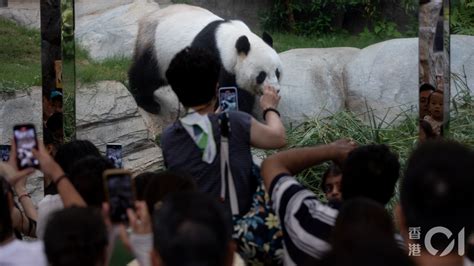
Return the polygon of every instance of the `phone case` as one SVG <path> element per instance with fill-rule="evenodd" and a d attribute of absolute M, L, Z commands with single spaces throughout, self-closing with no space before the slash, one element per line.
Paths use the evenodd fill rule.
<path fill-rule="evenodd" d="M 107 200 L 109 203 L 109 216 L 113 224 L 114 223 L 128 223 L 128 218 L 126 213 L 126 209 L 130 208 L 134 209 L 135 198 L 135 185 L 133 181 L 132 174 L 130 171 L 122 169 L 110 169 L 103 172 L 104 187 Z M 129 176 L 129 183 L 127 180 L 127 185 L 128 191 L 121 190 L 123 183 L 118 185 L 115 191 L 111 191 L 110 179 L 114 177 L 118 179 L 117 176 Z M 122 194 L 121 196 L 117 196 L 118 194 Z M 119 181 L 116 182 L 120 183 Z"/>
<path fill-rule="evenodd" d="M 39 168 L 39 162 L 33 155 L 31 151 L 33 148 L 38 149 L 38 142 L 37 133 L 34 124 L 21 124 L 19 125 L 15 125 L 13 129 L 14 136 L 14 140 L 16 145 L 17 161 L 17 165 L 20 170 L 25 169 L 30 167 Z M 25 132 L 21 133 L 23 128 L 27 131 L 32 130 L 32 134 Z M 25 135 L 21 137 L 17 135 Z M 31 146 L 27 148 L 24 146 Z"/>
<path fill-rule="evenodd" d="M 221 111 L 225 112 L 226 111 L 238 111 L 238 97 L 237 88 L 235 87 L 222 87 L 220 88 L 219 89 L 219 105 L 221 109 Z"/>

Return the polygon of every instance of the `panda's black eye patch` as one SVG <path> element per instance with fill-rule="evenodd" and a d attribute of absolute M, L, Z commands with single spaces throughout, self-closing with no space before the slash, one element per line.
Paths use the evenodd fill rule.
<path fill-rule="evenodd" d="M 278 80 L 280 79 L 280 73 L 279 69 L 276 69 L 275 74 Z"/>
<path fill-rule="evenodd" d="M 266 78 L 267 74 L 263 71 L 262 70 L 256 78 L 257 85 L 258 84 L 262 84 Z"/>

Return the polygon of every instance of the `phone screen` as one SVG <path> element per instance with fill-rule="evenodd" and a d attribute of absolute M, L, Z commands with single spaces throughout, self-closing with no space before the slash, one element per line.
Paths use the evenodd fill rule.
<path fill-rule="evenodd" d="M 0 145 L 0 157 L 1 161 L 6 162 L 8 161 L 10 157 L 10 153 L 11 147 L 10 145 Z"/>
<path fill-rule="evenodd" d="M 106 176 L 106 182 L 108 193 L 110 208 L 110 218 L 113 223 L 121 223 L 128 222 L 128 219 L 126 211 L 129 207 L 133 209 L 134 205 L 134 196 L 132 183 L 132 179 L 130 174 L 120 173 L 113 173 Z"/>
<path fill-rule="evenodd" d="M 109 161 L 113 164 L 115 168 L 123 168 L 122 153 L 122 146 L 119 144 L 107 144 L 106 149 L 106 156 Z"/>
<path fill-rule="evenodd" d="M 27 125 L 18 125 L 14 127 L 14 139 L 16 144 L 17 152 L 17 161 L 19 169 L 24 169 L 30 167 L 39 167 L 39 161 L 33 156 L 32 149 L 34 148 L 38 149 L 36 133 L 34 126 L 29 124 Z"/>
<path fill-rule="evenodd" d="M 219 104 L 222 112 L 229 111 L 237 111 L 238 109 L 238 103 L 237 88 L 233 87 L 224 87 L 219 89 Z"/>

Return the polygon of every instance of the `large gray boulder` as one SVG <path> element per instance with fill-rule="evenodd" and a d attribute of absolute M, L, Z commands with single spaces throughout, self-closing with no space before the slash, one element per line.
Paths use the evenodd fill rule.
<path fill-rule="evenodd" d="M 346 66 L 344 70 L 344 82 L 347 95 L 346 104 L 348 109 L 358 114 L 362 114 L 364 120 L 370 119 L 372 113 L 379 122 L 385 117 L 385 121 L 389 122 L 396 118 L 403 111 L 409 110 L 416 112 L 418 105 L 418 38 L 409 39 L 395 39 L 375 44 L 365 48 L 350 62 Z M 474 91 L 474 41 L 474 36 L 451 35 L 451 72 L 464 75 L 463 66 L 467 77 L 467 83 L 473 93 Z M 451 87 L 452 95 L 456 93 L 454 79 L 451 79 Z"/>
<path fill-rule="evenodd" d="M 324 49 L 296 49 L 287 51 L 280 54 L 283 66 L 283 73 L 280 92 L 281 100 L 278 108 L 280 110 L 284 124 L 288 125 L 292 124 L 296 125 L 308 119 L 317 116 L 323 117 L 338 112 L 344 108 L 345 101 L 344 82 L 342 77 L 343 67 L 359 53 L 360 49 L 354 48 L 326 48 Z"/>
<path fill-rule="evenodd" d="M 409 39 L 395 39 L 375 44 L 365 48 L 351 61 L 345 66 L 344 73 L 344 82 L 347 94 L 346 105 L 348 109 L 358 114 L 363 114 L 363 120 L 369 120 L 372 112 L 379 121 L 385 117 L 385 121 L 390 121 L 396 117 L 402 109 L 406 109 L 417 104 L 418 98 L 418 38 L 411 38 Z"/>
<path fill-rule="evenodd" d="M 451 35 L 451 72 L 462 77 L 466 75 L 467 84 L 474 95 L 474 36 L 460 35 Z M 451 78 L 451 83 L 452 93 L 455 94 L 456 93 L 455 84 L 455 78 Z M 466 81 L 466 80 L 462 79 L 460 80 Z"/>
<path fill-rule="evenodd" d="M 96 84 L 84 86 L 78 89 L 77 93 L 76 104 L 77 138 L 91 140 L 103 153 L 107 143 L 119 143 L 123 145 L 124 167 L 130 169 L 134 172 L 151 171 L 161 168 L 162 160 L 161 149 L 154 143 L 154 137 L 148 129 L 131 94 L 123 84 L 113 81 L 104 81 Z"/>
<path fill-rule="evenodd" d="M 130 4 L 134 2 L 134 0 L 118 0 L 108 1 L 86 0 L 76 0 L 75 3 L 75 13 L 77 17 L 79 17 L 96 14 L 100 14 L 120 6 Z"/>
<path fill-rule="evenodd" d="M 25 91 L 17 91 L 13 93 L 6 93 L 0 94 L 0 144 L 10 143 L 10 140 L 13 136 L 13 126 L 22 123 L 31 123 L 35 125 L 39 137 L 42 137 L 42 91 L 41 87 L 33 87 Z"/>
<path fill-rule="evenodd" d="M 78 18 L 76 28 L 76 39 L 79 45 L 87 50 L 91 58 L 95 60 L 101 60 L 113 57 L 131 57 L 133 53 L 138 31 L 138 22 L 142 17 L 147 16 L 151 13 L 159 9 L 159 5 L 154 0 L 135 0 L 132 4 L 119 5 L 115 8 L 109 9 L 102 13 L 100 12 L 87 13 L 87 11 L 82 11 L 86 14 Z"/>
<path fill-rule="evenodd" d="M 40 27 L 40 17 L 39 0 L 37 3 L 33 3 L 30 5 L 23 5 L 16 7 L 12 7 L 0 8 L 0 17 L 16 22 L 17 24 L 28 28 L 39 29 Z"/>

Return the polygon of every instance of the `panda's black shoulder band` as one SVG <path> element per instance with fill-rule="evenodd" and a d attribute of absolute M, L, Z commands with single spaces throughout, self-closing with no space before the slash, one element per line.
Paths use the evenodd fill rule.
<path fill-rule="evenodd" d="M 266 114 L 270 111 L 271 111 L 275 112 L 280 118 L 281 116 L 278 110 L 274 108 L 267 108 L 263 111 L 263 115 L 262 115 L 264 120 L 266 120 Z"/>

